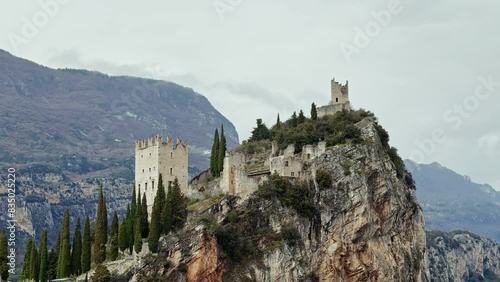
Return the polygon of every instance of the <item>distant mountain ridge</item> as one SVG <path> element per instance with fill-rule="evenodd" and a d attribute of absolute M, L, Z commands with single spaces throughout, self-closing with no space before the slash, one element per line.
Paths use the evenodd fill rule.
<path fill-rule="evenodd" d="M 42 229 L 49 229 L 49 242 L 54 241 L 65 209 L 71 209 L 71 225 L 75 224 L 77 216 L 83 219 L 86 215 L 95 216 L 97 190 L 102 183 L 107 199 L 108 211 L 116 210 L 123 215 L 130 197 L 134 175 L 134 159 L 135 141 L 156 134 L 183 138 L 189 142 L 189 171 L 191 176 L 208 167 L 214 130 L 223 124 L 228 148 L 236 146 L 239 142 L 235 126 L 212 106 L 206 98 L 190 89 L 170 82 L 122 76 L 113 77 L 97 72 L 82 70 L 56 70 L 19 58 L 0 50 L 0 135 L 0 171 L 6 172 L 9 167 L 16 167 L 17 189 L 16 201 L 20 243 L 25 235 L 38 237 Z M 0 181 L 0 201 L 7 204 L 7 191 L 4 181 Z M 7 205 L 0 205 L 0 224 L 5 226 Z M 5 181 L 6 173 L 0 173 L 0 179 Z"/>
<path fill-rule="evenodd" d="M 418 164 L 410 160 L 405 160 L 405 164 L 408 170 L 412 173 L 417 186 L 417 198 L 424 212 L 427 230 L 440 230 L 444 231 L 465 230 L 473 232 L 500 242 L 500 193 L 487 184 L 480 184 L 472 182 L 469 177 L 461 175 L 437 163 L 427 164 Z"/>

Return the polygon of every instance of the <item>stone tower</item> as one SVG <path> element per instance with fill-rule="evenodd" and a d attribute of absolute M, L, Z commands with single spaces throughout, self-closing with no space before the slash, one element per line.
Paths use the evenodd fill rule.
<path fill-rule="evenodd" d="M 136 141 L 135 146 L 135 181 L 136 197 L 140 189 L 141 195 L 141 199 L 145 192 L 146 196 L 149 216 L 151 214 L 152 206 L 157 192 L 159 176 L 161 172 L 165 193 L 168 192 L 169 183 L 172 183 L 177 176 L 183 195 L 187 195 L 188 181 L 188 143 L 178 138 L 174 145 L 174 139 L 169 137 L 164 141 L 162 136 L 157 135 L 150 138 Z"/>
<path fill-rule="evenodd" d="M 329 115 L 333 115 L 338 112 L 344 110 L 348 111 L 351 109 L 349 99 L 348 82 L 347 80 L 344 86 L 340 83 L 335 81 L 335 79 L 331 79 L 331 100 L 329 104 L 324 106 L 318 107 L 317 112 L 319 118 Z"/>
<path fill-rule="evenodd" d="M 335 105 L 340 105 L 338 104 L 345 105 L 349 105 L 348 85 L 348 81 L 347 80 L 345 86 L 340 83 L 335 81 L 335 79 L 331 79 L 331 100 L 330 104 Z"/>

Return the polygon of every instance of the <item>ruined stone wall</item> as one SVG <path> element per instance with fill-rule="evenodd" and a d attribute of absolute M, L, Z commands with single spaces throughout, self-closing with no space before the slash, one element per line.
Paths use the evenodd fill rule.
<path fill-rule="evenodd" d="M 347 103 L 343 104 L 334 104 L 318 107 L 317 110 L 318 118 L 322 118 L 323 116 L 330 115 L 334 115 L 334 114 L 343 110 L 350 110 L 350 105 L 348 101 Z"/>

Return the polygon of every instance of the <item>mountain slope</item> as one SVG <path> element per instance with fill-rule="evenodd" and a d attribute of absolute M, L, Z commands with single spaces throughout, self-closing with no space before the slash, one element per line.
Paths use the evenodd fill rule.
<path fill-rule="evenodd" d="M 95 216 L 98 187 L 102 184 L 105 192 L 109 211 L 117 210 L 120 215 L 125 211 L 132 190 L 135 141 L 156 134 L 179 137 L 189 142 L 190 163 L 189 171 L 191 176 L 197 172 L 208 167 L 208 158 L 215 128 L 224 125 L 228 148 L 234 147 L 239 143 L 236 128 L 201 95 L 188 88 L 169 82 L 129 77 L 111 77 L 100 73 L 81 70 L 56 70 L 38 65 L 0 50 L 0 135 L 0 171 L 5 172 L 0 174 L 0 201 L 7 203 L 6 171 L 10 167 L 16 168 L 17 190 L 16 198 L 18 226 L 18 239 L 21 246 L 24 236 L 39 236 L 42 229 L 49 229 L 49 247 L 54 242 L 65 209 L 71 209 L 71 225 L 75 224 L 77 216 L 83 219 L 86 215 Z M 0 205 L 0 225 L 5 226 L 7 205 Z"/>
<path fill-rule="evenodd" d="M 424 212 L 425 221 L 427 230 L 435 230 L 450 231 L 459 229 L 462 230 L 467 230 L 500 242 L 500 192 L 494 190 L 491 186 L 474 183 L 468 177 L 460 175 L 449 169 L 442 166 L 437 163 L 427 164 L 418 164 L 409 160 L 405 161 L 406 166 L 413 176 L 417 186 L 417 198 Z"/>

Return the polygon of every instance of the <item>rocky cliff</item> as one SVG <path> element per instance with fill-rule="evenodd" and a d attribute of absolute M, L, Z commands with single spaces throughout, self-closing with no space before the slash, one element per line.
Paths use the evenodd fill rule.
<path fill-rule="evenodd" d="M 431 281 L 437 282 L 460 281 L 500 281 L 500 245 L 490 240 L 471 233 L 466 231 L 456 231 L 448 233 L 438 231 L 427 231 L 427 244 Z"/>
<path fill-rule="evenodd" d="M 246 198 L 231 196 L 213 197 L 189 206 L 190 213 L 185 228 L 162 238 L 160 253 L 144 257 L 134 277 L 138 281 L 428 281 L 429 276 L 426 257 L 424 225 L 422 212 L 416 201 L 414 188 L 410 176 L 397 165 L 402 165 L 381 141 L 374 119 L 367 118 L 356 124 L 363 134 L 363 142 L 359 144 L 345 144 L 329 147 L 325 153 L 305 164 L 311 176 L 304 180 L 295 180 L 285 177 L 274 176 L 255 193 Z"/>

